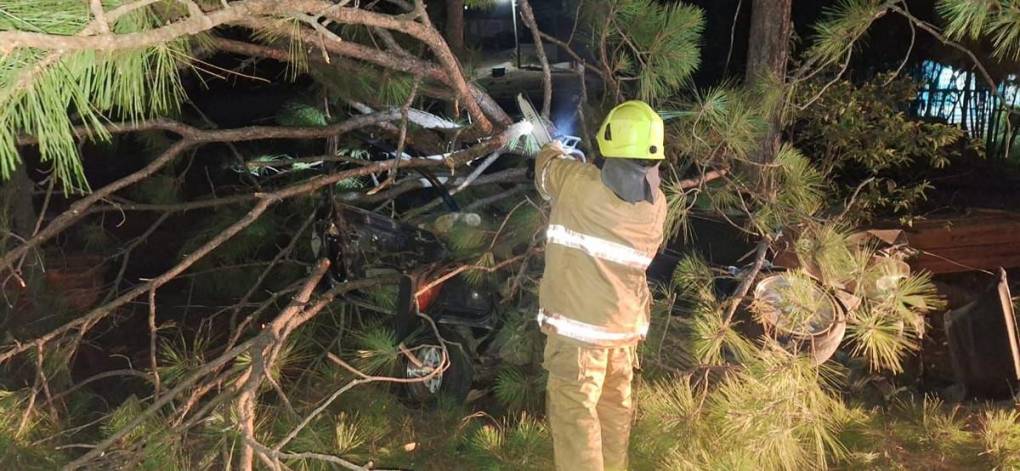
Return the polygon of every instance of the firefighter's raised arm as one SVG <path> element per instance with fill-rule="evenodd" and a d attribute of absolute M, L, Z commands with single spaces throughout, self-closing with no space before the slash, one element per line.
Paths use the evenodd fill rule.
<path fill-rule="evenodd" d="M 565 151 L 558 141 L 553 141 L 543 147 L 536 158 L 534 177 L 536 187 L 540 195 L 547 200 L 555 200 L 570 176 L 575 173 L 585 164 L 576 160 Z"/>

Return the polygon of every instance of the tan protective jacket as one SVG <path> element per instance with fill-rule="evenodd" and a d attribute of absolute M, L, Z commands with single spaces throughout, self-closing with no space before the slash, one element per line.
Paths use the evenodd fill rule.
<path fill-rule="evenodd" d="M 536 160 L 535 183 L 540 194 L 553 204 L 546 234 L 545 269 L 540 288 L 540 308 L 538 319 L 543 331 L 589 346 L 613 347 L 637 344 L 648 333 L 650 297 L 645 271 L 662 242 L 666 208 L 665 195 L 657 188 L 654 203 L 645 202 L 629 203 L 619 198 L 602 182 L 599 167 L 568 158 L 556 146 L 546 146 Z"/>

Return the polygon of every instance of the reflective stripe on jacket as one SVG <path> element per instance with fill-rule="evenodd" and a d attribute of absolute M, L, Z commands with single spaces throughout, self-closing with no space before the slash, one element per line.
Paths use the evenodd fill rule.
<path fill-rule="evenodd" d="M 647 334 L 650 297 L 645 271 L 661 244 L 666 211 L 665 196 L 658 190 L 654 202 L 629 203 L 622 200 L 602 183 L 600 170 L 595 166 L 566 158 L 558 148 L 550 146 L 541 151 L 536 162 L 535 182 L 540 194 L 552 203 L 549 225 L 546 232 L 545 269 L 540 288 L 540 311 L 537 317 L 543 331 L 585 344 L 610 347 L 636 344 Z"/>

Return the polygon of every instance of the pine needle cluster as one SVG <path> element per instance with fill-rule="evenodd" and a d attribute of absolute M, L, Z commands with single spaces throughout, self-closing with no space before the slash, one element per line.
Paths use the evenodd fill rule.
<path fill-rule="evenodd" d="M 813 25 L 814 35 L 812 44 L 807 53 L 808 58 L 823 66 L 829 64 L 840 61 L 850 52 L 850 48 L 863 36 L 874 21 L 885 13 L 888 7 L 887 3 L 880 0 L 842 0 L 835 6 L 826 8 L 824 12 L 824 18 Z"/>
<path fill-rule="evenodd" d="M 678 97 L 661 107 L 660 113 L 667 122 L 667 151 L 674 154 L 670 157 L 679 163 L 691 162 L 706 165 L 723 166 L 737 160 L 750 160 L 768 126 L 761 105 L 768 97 L 741 88 L 723 85 L 703 90 L 692 90 L 685 96 Z"/>
<path fill-rule="evenodd" d="M 1015 1 L 979 1 L 957 0 L 939 0 L 936 5 L 937 12 L 947 21 L 945 33 L 952 38 L 976 40 L 986 38 L 991 42 L 997 58 L 1008 61 L 1020 59 L 1020 8 Z"/>
<path fill-rule="evenodd" d="M 656 102 L 674 95 L 699 65 L 701 60 L 700 45 L 701 34 L 704 28 L 703 12 L 699 8 L 681 3 L 666 5 L 650 0 L 614 0 L 607 2 L 593 2 L 587 6 L 584 13 L 592 33 L 593 50 L 612 51 L 604 57 L 606 67 L 619 81 L 636 81 L 635 87 L 628 87 L 628 94 L 649 102 Z"/>
<path fill-rule="evenodd" d="M 551 439 L 548 431 L 544 424 L 523 412 L 517 419 L 507 419 L 498 424 L 486 424 L 477 429 L 470 437 L 467 443 L 467 459 L 480 469 L 496 471 L 530 469 L 551 469 Z"/>
<path fill-rule="evenodd" d="M 866 359 L 870 368 L 875 371 L 901 372 L 904 356 L 919 347 L 919 340 L 924 334 L 926 327 L 925 315 L 943 306 L 929 275 L 924 272 L 910 272 L 903 262 L 893 258 L 880 256 L 874 246 L 858 243 L 844 230 L 832 225 L 811 225 L 803 230 L 794 245 L 802 269 L 831 289 L 849 289 L 860 299 L 860 304 L 848 312 L 847 338 L 852 355 Z"/>
<path fill-rule="evenodd" d="M 395 334 L 390 328 L 382 326 L 370 326 L 357 333 L 356 337 L 359 348 L 356 352 L 355 365 L 367 374 L 374 375 L 383 375 L 392 374 L 395 370 L 402 355 L 399 349 L 399 344 Z"/>
<path fill-rule="evenodd" d="M 76 52 L 46 51 L 22 48 L 0 57 L 0 178 L 6 179 L 20 160 L 16 147 L 17 137 L 24 134 L 37 136 L 42 162 L 51 162 L 65 192 L 89 187 L 83 175 L 72 127 L 77 124 L 85 125 L 96 139 L 105 140 L 110 138 L 103 125 L 111 119 L 137 120 L 171 114 L 177 111 L 183 92 L 177 70 L 188 63 L 189 45 L 185 40 L 175 40 L 151 47 L 110 53 L 85 50 Z M 9 0 L 0 7 L 0 32 L 13 30 L 68 35 L 79 33 L 86 27 L 91 16 L 87 3 L 73 0 Z M 115 33 L 129 33 L 149 30 L 162 24 L 162 18 L 152 6 L 138 9 L 117 19 L 110 27 Z"/>
<path fill-rule="evenodd" d="M 65 463 L 68 458 L 65 453 L 34 445 L 38 440 L 55 435 L 60 431 L 60 424 L 54 422 L 49 414 L 37 409 L 33 412 L 26 410 L 30 401 L 30 391 L 26 390 L 9 391 L 0 389 L 0 466 L 11 469 L 53 469 Z"/>
<path fill-rule="evenodd" d="M 763 170 L 764 178 L 772 183 L 768 188 L 774 189 L 758 197 L 758 209 L 752 214 L 751 223 L 758 233 L 767 234 L 773 233 L 781 228 L 790 226 L 810 218 L 823 208 L 826 178 L 814 167 L 805 155 L 791 145 L 785 143 L 776 155 L 773 166 Z"/>
<path fill-rule="evenodd" d="M 724 302 L 718 296 L 715 286 L 716 276 L 706 262 L 696 254 L 681 258 L 673 274 L 670 287 L 665 288 L 670 298 L 678 299 L 681 308 L 689 313 L 689 317 L 685 319 L 683 332 L 687 342 L 684 349 L 699 365 L 723 365 L 733 362 L 739 363 L 753 356 L 754 348 L 750 341 L 735 329 L 733 324 L 724 320 Z M 673 315 L 670 311 L 664 315 Z"/>
<path fill-rule="evenodd" d="M 667 121 L 667 148 L 676 171 L 666 176 L 664 185 L 671 203 L 666 217 L 670 237 L 683 233 L 688 212 L 697 209 L 721 214 L 731 220 L 743 220 L 748 231 L 765 236 L 817 213 L 826 203 L 822 190 L 827 178 L 809 158 L 791 144 L 784 144 L 772 161 L 765 165 L 757 161 L 762 140 L 768 132 L 770 116 L 775 113 L 781 100 L 783 87 L 760 87 L 739 88 L 725 85 L 701 91 L 692 91 L 688 96 L 674 99 L 659 112 Z M 676 187 L 687 173 L 700 174 L 710 169 L 729 169 L 729 174 L 722 179 L 689 191 Z"/>
<path fill-rule="evenodd" d="M 497 374 L 494 382 L 493 391 L 496 399 L 511 411 L 525 411 L 538 412 L 542 409 L 547 379 L 545 370 L 537 371 L 533 368 L 512 366 L 508 365 L 501 368 Z"/>
<path fill-rule="evenodd" d="M 644 391 L 635 434 L 642 438 L 635 443 L 635 466 L 641 469 L 823 469 L 844 455 L 845 451 L 837 438 L 849 417 L 841 401 L 831 392 L 832 381 L 808 361 L 794 357 L 778 349 L 764 349 L 740 367 L 726 371 L 718 384 L 711 385 L 697 377 L 674 377 L 655 381 Z"/>
<path fill-rule="evenodd" d="M 325 111 L 320 107 L 311 105 L 304 100 L 291 100 L 284 103 L 282 108 L 275 117 L 276 122 L 283 126 L 308 127 L 323 127 L 329 124 L 330 120 Z"/>

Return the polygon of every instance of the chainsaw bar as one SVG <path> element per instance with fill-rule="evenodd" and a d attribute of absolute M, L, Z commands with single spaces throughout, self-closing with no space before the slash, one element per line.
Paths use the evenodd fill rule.
<path fill-rule="evenodd" d="M 532 134 L 536 140 L 540 148 L 554 140 L 549 130 L 550 126 L 547 121 L 542 118 L 528 99 L 522 94 L 518 94 L 517 99 L 519 106 L 525 120 L 532 124 Z"/>

